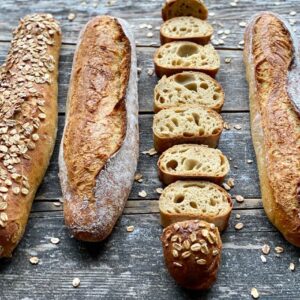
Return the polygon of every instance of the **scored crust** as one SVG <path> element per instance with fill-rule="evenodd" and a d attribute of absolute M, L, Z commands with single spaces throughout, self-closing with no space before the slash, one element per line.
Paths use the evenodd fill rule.
<path fill-rule="evenodd" d="M 1 105 L 0 114 L 1 118 L 0 127 L 0 257 L 10 257 L 23 235 L 27 222 L 36 191 L 42 180 L 50 161 L 55 142 L 57 127 L 57 88 L 58 64 L 61 41 L 61 32 L 58 22 L 49 14 L 34 14 L 23 17 L 13 35 L 11 46 L 7 58 L 0 71 L 0 93 Z"/>
<path fill-rule="evenodd" d="M 156 113 L 162 109 L 173 107 L 179 107 L 189 105 L 193 106 L 198 105 L 204 106 L 220 112 L 224 102 L 224 92 L 220 84 L 214 79 L 208 75 L 200 72 L 182 72 L 169 77 L 163 76 L 159 81 L 155 88 L 154 95 L 154 111 Z"/>
<path fill-rule="evenodd" d="M 165 151 L 160 157 L 158 161 L 159 177 L 166 185 L 180 179 L 204 179 L 218 183 L 222 182 L 230 169 L 228 160 L 224 154 L 220 150 L 209 148 L 203 145 L 185 144 L 174 146 Z"/>
<path fill-rule="evenodd" d="M 223 129 L 223 121 L 221 116 L 213 110 L 202 107 L 184 107 L 180 108 L 171 108 L 162 110 L 154 116 L 153 124 L 154 144 L 155 149 L 159 152 L 161 152 L 177 144 L 185 144 L 189 143 L 204 144 L 214 148 L 216 147 Z"/>
<path fill-rule="evenodd" d="M 161 221 L 162 226 L 165 227 L 180 221 L 196 219 L 213 223 L 218 227 L 219 231 L 223 231 L 227 227 L 233 205 L 229 194 L 221 187 L 213 183 L 205 181 L 177 181 L 165 188 L 159 199 L 159 205 Z"/>
<path fill-rule="evenodd" d="M 300 219 L 299 186 L 300 171 L 299 166 L 300 157 L 299 144 L 299 135 L 300 121 L 299 116 L 293 105 L 289 90 L 300 83 L 289 82 L 289 76 L 292 71 L 296 71 L 299 81 L 299 64 L 298 51 L 293 47 L 298 47 L 298 43 L 292 35 L 288 25 L 276 14 L 265 12 L 256 16 L 248 26 L 245 35 L 245 45 L 244 56 L 247 72 L 247 78 L 249 83 L 250 97 L 251 125 L 253 141 L 257 159 L 260 179 L 263 203 L 266 213 L 270 220 L 281 232 L 287 240 L 296 246 L 300 246 Z"/>

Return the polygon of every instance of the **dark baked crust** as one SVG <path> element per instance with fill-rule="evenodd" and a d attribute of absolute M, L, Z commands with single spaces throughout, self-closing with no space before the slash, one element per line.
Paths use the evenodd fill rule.
<path fill-rule="evenodd" d="M 57 126 L 57 90 L 58 62 L 61 43 L 61 32 L 58 24 L 50 14 L 35 14 L 24 17 L 20 23 L 14 34 L 10 50 L 5 63 L 2 67 L 0 75 L 0 90 L 1 106 L 0 110 L 1 120 L 0 128 L 1 133 L 0 140 L 0 187 L 1 191 L 0 210 L 0 257 L 9 257 L 19 242 L 25 230 L 29 214 L 36 191 L 42 180 L 49 163 L 55 142 Z"/>
<path fill-rule="evenodd" d="M 289 90 L 294 83 L 289 82 L 289 76 L 292 69 L 298 69 L 297 77 L 299 83 L 299 59 L 297 53 L 298 42 L 294 39 L 288 25 L 276 14 L 265 12 L 256 16 L 249 25 L 245 34 L 245 45 L 244 58 L 247 71 L 247 78 L 249 83 L 252 136 L 257 158 L 261 187 L 263 203 L 266 213 L 270 220 L 281 232 L 287 240 L 296 246 L 300 246 L 300 206 L 298 194 L 299 190 L 300 171 L 299 167 L 300 157 L 299 135 L 300 121 L 299 116 L 294 106 Z"/>
<path fill-rule="evenodd" d="M 191 220 L 173 224 L 165 228 L 161 238 L 166 266 L 171 275 L 179 285 L 188 289 L 203 290 L 209 289 L 216 280 L 221 258 L 222 242 L 217 227 L 213 224 L 197 220 Z"/>

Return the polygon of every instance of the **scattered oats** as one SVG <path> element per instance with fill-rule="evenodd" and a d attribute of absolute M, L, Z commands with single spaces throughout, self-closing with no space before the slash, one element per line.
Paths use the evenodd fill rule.
<path fill-rule="evenodd" d="M 0 192 L 4 193 L 8 192 L 8 188 L 4 187 L 0 187 Z"/>
<path fill-rule="evenodd" d="M 163 192 L 163 188 L 157 188 L 156 191 L 158 194 L 162 194 Z"/>
<path fill-rule="evenodd" d="M 14 187 L 12 190 L 15 195 L 18 195 L 20 192 L 20 188 L 18 187 Z"/>
<path fill-rule="evenodd" d="M 289 22 L 291 26 L 295 25 L 296 21 L 297 20 L 291 19 L 289 19 Z"/>
<path fill-rule="evenodd" d="M 224 30 L 220 30 L 216 33 L 219 35 L 223 34 L 224 32 Z"/>
<path fill-rule="evenodd" d="M 240 214 L 236 214 L 236 219 L 240 219 L 241 218 Z"/>
<path fill-rule="evenodd" d="M 261 250 L 265 255 L 268 255 L 270 252 L 270 246 L 266 244 L 264 245 L 263 246 Z"/>
<path fill-rule="evenodd" d="M 74 13 L 70 13 L 68 16 L 68 20 L 71 21 L 72 21 L 76 18 L 76 14 Z"/>
<path fill-rule="evenodd" d="M 30 259 L 29 260 L 32 265 L 37 265 L 39 262 L 39 258 L 34 256 L 35 257 L 30 257 Z"/>
<path fill-rule="evenodd" d="M 198 261 L 197 259 L 197 264 L 202 265 L 204 265 L 208 262 L 204 259 L 199 259 Z"/>
<path fill-rule="evenodd" d="M 2 209 L 2 211 L 7 209 L 7 203 L 5 202 L 0 202 L 0 212 Z"/>
<path fill-rule="evenodd" d="M 46 118 L 46 114 L 42 113 L 41 113 L 37 116 L 42 120 Z"/>
<path fill-rule="evenodd" d="M 144 29 L 148 27 L 148 24 L 142 23 L 144 24 L 140 24 L 139 27 L 140 29 Z"/>
<path fill-rule="evenodd" d="M 177 262 L 173 262 L 174 265 L 178 267 L 182 267 L 183 265 Z"/>
<path fill-rule="evenodd" d="M 233 178 L 229 178 L 227 181 L 227 183 L 230 188 L 234 187 L 235 183 L 234 179 Z"/>
<path fill-rule="evenodd" d="M 153 148 L 152 148 L 147 151 L 142 152 L 143 154 L 147 154 L 151 156 L 155 155 L 156 153 L 157 155 L 157 151 Z"/>
<path fill-rule="evenodd" d="M 235 2 L 230 2 L 230 6 L 234 6 L 233 7 L 237 6 L 237 3 Z"/>
<path fill-rule="evenodd" d="M 227 183 L 223 183 L 222 186 L 223 186 L 225 190 L 229 191 L 231 188 Z"/>
<path fill-rule="evenodd" d="M 148 32 L 147 35 L 147 37 L 152 38 L 153 37 L 153 33 L 152 32 Z"/>
<path fill-rule="evenodd" d="M 80 286 L 80 279 L 78 278 L 74 278 L 72 282 L 73 287 L 76 288 Z"/>
<path fill-rule="evenodd" d="M 262 262 L 265 263 L 267 262 L 267 260 L 265 256 L 263 255 L 260 256 Z"/>
<path fill-rule="evenodd" d="M 11 186 L 12 185 L 12 181 L 10 179 L 6 179 L 5 182 L 5 183 L 7 186 Z"/>
<path fill-rule="evenodd" d="M 23 188 L 22 187 L 21 192 L 23 195 L 28 195 L 29 191 L 27 188 Z"/>
<path fill-rule="evenodd" d="M 215 12 L 209 12 L 209 16 L 215 16 Z"/>
<path fill-rule="evenodd" d="M 232 60 L 231 58 L 227 57 L 225 59 L 225 63 L 228 64 L 230 64 Z"/>
<path fill-rule="evenodd" d="M 132 225 L 128 226 L 127 225 L 126 231 L 129 232 L 133 232 L 134 230 L 134 226 Z"/>
<path fill-rule="evenodd" d="M 39 135 L 37 134 L 33 134 L 32 137 L 33 141 L 38 141 L 39 139 Z"/>
<path fill-rule="evenodd" d="M 232 166 L 236 169 L 238 169 L 238 166 L 236 165 Z"/>
<path fill-rule="evenodd" d="M 143 198 L 145 198 L 147 195 L 146 191 L 143 190 L 139 192 L 138 195 Z"/>
<path fill-rule="evenodd" d="M 212 42 L 214 45 L 219 45 L 219 41 L 215 39 L 213 39 Z"/>
<path fill-rule="evenodd" d="M 253 160 L 249 160 L 251 159 L 247 160 L 248 165 L 249 164 L 252 164 L 253 162 Z"/>
<path fill-rule="evenodd" d="M 275 247 L 275 252 L 278 254 L 280 254 L 284 252 L 284 248 L 280 246 L 276 246 L 278 247 Z"/>
<path fill-rule="evenodd" d="M 236 231 L 237 230 L 241 230 L 244 226 L 244 224 L 242 223 L 237 223 L 235 226 Z"/>
<path fill-rule="evenodd" d="M 235 198 L 238 203 L 243 203 L 245 199 L 244 198 L 244 197 L 240 195 L 236 195 Z"/>
<path fill-rule="evenodd" d="M 290 263 L 289 268 L 290 271 L 295 271 L 295 264 L 294 263 Z"/>
<path fill-rule="evenodd" d="M 142 68 L 140 67 L 139 68 L 138 66 L 137 71 L 139 75 L 142 71 Z"/>
<path fill-rule="evenodd" d="M 147 70 L 147 74 L 150 76 L 152 76 L 154 73 L 154 69 L 152 68 L 148 68 Z"/>
<path fill-rule="evenodd" d="M 0 220 L 3 222 L 7 222 L 8 221 L 8 217 L 6 213 L 2 212 L 0 214 Z"/>
<path fill-rule="evenodd" d="M 244 22 L 240 22 L 239 25 L 241 27 L 246 27 L 247 23 L 243 21 Z"/>
<path fill-rule="evenodd" d="M 244 40 L 243 40 L 239 42 L 239 45 L 244 45 Z"/>
<path fill-rule="evenodd" d="M 242 128 L 240 124 L 236 124 L 235 126 L 234 124 L 234 128 L 237 130 L 241 130 Z"/>
<path fill-rule="evenodd" d="M 59 202 L 53 202 L 53 205 L 57 207 L 60 207 L 61 205 L 61 203 Z"/>
<path fill-rule="evenodd" d="M 251 291 L 251 295 L 254 299 L 258 299 L 260 295 L 259 294 L 258 290 L 256 288 L 252 288 Z"/>
<path fill-rule="evenodd" d="M 289 15 L 294 16 L 298 13 L 295 11 L 291 11 L 289 14 Z"/>
<path fill-rule="evenodd" d="M 224 41 L 221 39 L 219 39 L 219 43 L 220 45 L 224 45 Z"/>
<path fill-rule="evenodd" d="M 139 173 L 136 173 L 134 179 L 136 181 L 140 183 L 144 180 L 142 179 L 143 177 L 143 175 Z"/>
<path fill-rule="evenodd" d="M 156 31 L 160 31 L 160 26 L 156 26 L 155 29 Z"/>
<path fill-rule="evenodd" d="M 53 244 L 57 244 L 61 241 L 60 240 L 59 238 L 51 237 L 50 242 Z"/>
<path fill-rule="evenodd" d="M 223 31 L 225 32 L 224 33 L 227 35 L 229 35 L 231 32 L 231 30 L 227 29 Z"/>
<path fill-rule="evenodd" d="M 224 122 L 224 126 L 223 124 L 224 129 L 229 130 L 230 130 L 230 125 L 226 122 Z"/>

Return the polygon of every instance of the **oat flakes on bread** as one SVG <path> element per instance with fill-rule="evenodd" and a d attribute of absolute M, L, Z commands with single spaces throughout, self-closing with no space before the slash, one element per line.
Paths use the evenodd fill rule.
<path fill-rule="evenodd" d="M 154 147 L 158 152 L 162 152 L 175 145 L 182 144 L 187 144 L 191 143 L 208 145 L 210 147 L 215 148 L 217 145 L 224 126 L 222 117 L 216 111 L 203 107 L 187 107 L 164 109 L 154 115 L 153 125 Z"/>
<path fill-rule="evenodd" d="M 296 246 L 300 247 L 300 145 L 299 141 L 300 123 L 300 107 L 299 84 L 300 76 L 299 43 L 288 23 L 278 15 L 270 12 L 264 12 L 255 16 L 247 27 L 245 34 L 244 60 L 246 67 L 250 96 L 251 130 L 257 160 L 263 204 L 266 213 L 269 219 L 288 241 Z"/>
<path fill-rule="evenodd" d="M 200 290 L 206 290 L 212 287 L 212 286 L 216 280 L 221 260 L 222 243 L 218 229 L 214 224 L 203 221 L 195 220 L 189 220 L 187 221 L 179 222 L 171 225 L 165 228 L 161 237 L 164 257 L 166 266 L 170 274 L 179 285 L 187 289 Z"/>
<path fill-rule="evenodd" d="M 210 40 L 213 33 L 213 27 L 207 22 L 194 17 L 188 17 L 185 16 L 173 18 L 169 20 L 162 24 L 160 31 L 160 36 L 161 44 L 163 44 L 175 41 L 189 41 L 197 43 L 202 45 L 207 44 Z"/>
<path fill-rule="evenodd" d="M 166 0 L 162 8 L 162 17 L 164 21 L 166 21 L 172 18 L 182 16 L 192 16 L 203 20 L 207 19 L 208 15 L 208 10 L 203 0 Z"/>
<path fill-rule="evenodd" d="M 205 73 L 213 77 L 216 75 L 220 67 L 220 58 L 217 52 L 214 47 L 210 44 L 206 45 L 199 45 L 195 43 L 186 41 L 177 41 L 175 42 L 167 43 L 158 48 L 154 56 L 154 60 L 155 70 L 158 77 L 162 77 L 164 75 L 168 76 L 185 71 L 196 71 Z"/>
<path fill-rule="evenodd" d="M 47 169 L 54 147 L 57 128 L 57 115 L 58 65 L 61 42 L 61 32 L 58 22 L 49 14 L 31 14 L 23 18 L 14 32 L 9 52 L 5 62 L 2 66 L 0 72 L 0 95 L 1 103 L 0 114 L 1 118 L 0 127 L 0 251 L 0 257 L 10 257 L 23 236 L 26 226 L 34 197 Z"/>
<path fill-rule="evenodd" d="M 228 224 L 233 205 L 230 195 L 222 188 L 216 184 L 206 181 L 189 181 L 177 181 L 166 187 L 160 197 L 159 202 L 160 218 L 162 226 L 165 227 L 177 222 L 196 219 L 203 220 L 216 225 L 220 231 L 225 230 Z"/>
<path fill-rule="evenodd" d="M 162 109 L 173 107 L 180 107 L 188 105 L 191 106 L 203 106 L 216 110 L 214 111 L 220 112 L 224 103 L 224 92 L 220 84 L 210 76 L 200 72 L 182 72 L 169 77 L 163 76 L 159 81 L 155 88 L 154 95 L 154 111 L 156 113 Z"/>
<path fill-rule="evenodd" d="M 225 155 L 219 149 L 213 149 L 203 145 L 187 144 L 173 146 L 165 151 L 160 157 L 157 164 L 159 172 L 159 176 L 163 183 L 167 185 L 178 180 L 193 180 L 197 179 L 208 180 L 217 183 L 221 183 L 230 170 L 229 162 Z"/>

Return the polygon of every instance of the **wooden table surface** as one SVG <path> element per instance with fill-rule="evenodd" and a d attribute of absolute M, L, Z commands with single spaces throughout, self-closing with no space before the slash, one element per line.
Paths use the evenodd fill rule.
<path fill-rule="evenodd" d="M 279 1 L 265 0 L 248 1 L 206 0 L 210 13 L 209 20 L 215 28 L 215 40 L 221 39 L 223 30 L 228 29 L 232 32 L 217 46 L 222 62 L 222 66 L 217 78 L 225 89 L 226 99 L 222 115 L 232 128 L 223 132 L 219 147 L 231 160 L 231 177 L 235 179 L 235 187 L 230 191 L 232 195 L 241 195 L 245 197 L 244 204 L 235 203 L 229 227 L 222 235 L 224 249 L 222 257 L 222 263 L 217 282 L 211 290 L 205 293 L 189 292 L 177 286 L 168 274 L 164 265 L 160 240 L 162 230 L 159 220 L 156 189 L 162 186 L 158 179 L 156 167 L 157 156 L 151 156 L 141 153 L 152 148 L 152 106 L 153 90 L 158 78 L 147 73 L 153 68 L 152 56 L 159 43 L 159 33 L 157 28 L 162 22 L 160 16 L 161 0 L 84 0 L 2 0 L 0 6 L 0 61 L 4 61 L 10 42 L 12 29 L 16 27 L 20 18 L 29 13 L 40 12 L 52 13 L 61 23 L 63 38 L 60 66 L 59 91 L 59 128 L 55 150 L 47 173 L 36 197 L 25 236 L 14 254 L 13 259 L 0 261 L 0 299 L 190 299 L 251 299 L 251 288 L 256 287 L 260 293 L 260 299 L 300 299 L 300 253 L 298 249 L 288 244 L 269 222 L 262 207 L 256 163 L 250 135 L 248 101 L 248 92 L 242 58 L 243 25 L 256 11 L 271 10 L 279 13 L 291 20 L 299 20 L 300 0 Z M 111 236 L 101 244 L 89 245 L 71 239 L 64 226 L 62 206 L 57 206 L 61 195 L 58 177 L 58 151 L 65 118 L 65 104 L 74 50 L 80 29 L 92 17 L 101 14 L 109 14 L 127 19 L 133 27 L 138 47 L 138 66 L 142 68 L 139 83 L 140 123 L 140 157 L 138 170 L 143 176 L 143 183 L 135 183 L 124 213 Z M 271 251 L 264 264 L 261 259 L 261 247 L 265 244 L 270 245 Z M 40 257 L 39 265 L 31 265 L 28 259 L 32 256 Z M 73 288 L 72 281 L 76 277 L 81 278 L 80 288 Z M 273 249 L 281 245 L 285 251 L 278 256 Z M 57 246 L 50 243 L 51 236 L 59 238 L 60 242 Z M 245 225 L 242 230 L 236 231 L 234 227 L 239 221 Z M 132 224 L 136 229 L 131 233 L 127 233 L 125 228 Z M 76 18 L 72 21 L 68 20 L 69 13 L 76 13 Z M 139 197 L 139 192 L 144 190 L 148 195 L 144 198 Z M 288 270 L 291 262 L 295 263 L 295 271 Z M 297 21 L 293 27 L 300 32 L 300 27 Z M 225 64 L 225 58 L 231 58 L 231 64 Z M 233 128 L 238 124 L 242 126 L 241 131 Z M 146 23 L 152 28 L 140 28 Z M 298 16 L 290 12 L 298 10 Z M 235 217 L 240 214 L 240 221 Z M 153 37 L 146 36 L 151 32 Z"/>

